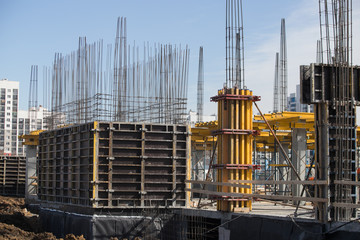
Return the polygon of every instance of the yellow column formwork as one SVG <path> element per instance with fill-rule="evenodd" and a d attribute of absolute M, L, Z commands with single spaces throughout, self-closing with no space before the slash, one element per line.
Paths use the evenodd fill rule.
<path fill-rule="evenodd" d="M 97 131 L 98 123 L 96 120 L 94 123 L 93 148 L 93 171 L 92 178 L 93 176 L 92 183 L 93 183 L 92 198 L 93 202 L 92 203 L 93 207 L 97 207 L 97 200 L 98 196 L 97 189 L 98 171 L 98 148 L 97 146 L 98 142 Z"/>
<path fill-rule="evenodd" d="M 252 170 L 254 166 L 252 164 L 252 147 L 253 135 L 258 132 L 253 130 L 252 109 L 252 102 L 261 99 L 252 95 L 252 91 L 235 88 L 229 89 L 225 88 L 218 91 L 218 95 L 212 98 L 212 101 L 218 102 L 218 129 L 213 133 L 217 135 L 218 143 L 218 151 L 217 164 L 213 164 L 217 171 L 217 181 L 222 183 L 233 182 L 239 180 L 252 180 Z M 217 209 L 221 211 L 228 211 L 232 212 L 237 211 L 251 210 L 252 206 L 251 199 L 245 198 L 232 198 L 224 196 L 217 199 Z M 247 189 L 235 187 L 221 186 L 217 186 L 217 192 L 240 193 L 252 193 L 252 188 Z M 247 185 L 251 185 L 249 182 Z"/>

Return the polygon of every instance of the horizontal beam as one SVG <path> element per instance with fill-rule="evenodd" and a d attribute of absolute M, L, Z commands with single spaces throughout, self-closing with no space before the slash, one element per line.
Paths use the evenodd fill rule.
<path fill-rule="evenodd" d="M 198 184 L 210 185 L 221 186 L 227 186 L 241 188 L 245 188 L 249 189 L 252 187 L 249 185 L 243 185 L 232 183 L 215 182 L 203 181 L 189 180 L 185 180 L 185 183 Z"/>
<path fill-rule="evenodd" d="M 354 209 L 356 208 L 360 208 L 360 204 L 346 203 L 332 203 L 331 205 L 334 207 L 346 208 L 350 208 Z"/>
<path fill-rule="evenodd" d="M 224 196 L 228 197 L 245 198 L 243 197 L 252 198 L 258 198 L 274 200 L 282 200 L 301 201 L 322 202 L 327 202 L 329 201 L 325 198 L 321 198 L 303 197 L 288 196 L 270 195 L 254 194 L 238 193 L 218 192 L 205 190 L 195 189 L 191 189 L 185 188 L 185 191 L 212 195 L 225 197 Z"/>
<path fill-rule="evenodd" d="M 325 180 L 304 181 L 295 180 L 287 181 L 283 180 L 285 181 L 266 180 L 229 180 L 230 183 L 251 183 L 256 185 L 260 185 L 267 184 L 265 185 L 283 184 L 287 184 L 291 185 L 293 184 L 310 185 L 328 185 L 328 182 Z"/>
<path fill-rule="evenodd" d="M 349 185 L 356 186 L 360 186 L 360 182 L 354 181 L 349 181 L 339 180 L 335 180 L 334 183 L 336 184 Z"/>

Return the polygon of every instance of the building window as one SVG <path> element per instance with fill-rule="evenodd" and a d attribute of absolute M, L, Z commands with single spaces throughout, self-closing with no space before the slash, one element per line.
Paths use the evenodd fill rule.
<path fill-rule="evenodd" d="M 7 116 L 10 116 L 12 114 L 8 113 L 7 112 Z"/>
<path fill-rule="evenodd" d="M 11 95 L 7 95 L 7 98 L 11 98 Z"/>
<path fill-rule="evenodd" d="M 7 104 L 11 104 L 11 101 L 7 101 Z"/>
<path fill-rule="evenodd" d="M 10 127 L 10 124 L 6 124 L 6 127 Z"/>
<path fill-rule="evenodd" d="M 6 121 L 9 122 L 12 120 L 9 118 L 7 118 Z"/>
<path fill-rule="evenodd" d="M 11 92 L 11 89 L 8 89 L 7 92 Z"/>

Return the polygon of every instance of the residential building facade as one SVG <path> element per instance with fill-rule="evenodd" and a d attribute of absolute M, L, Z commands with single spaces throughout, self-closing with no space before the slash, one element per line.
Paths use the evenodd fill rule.
<path fill-rule="evenodd" d="M 46 109 L 41 106 L 34 108 L 28 110 L 30 111 L 19 110 L 19 82 L 15 81 L 10 81 L 7 79 L 1 79 L 0 82 L 0 149 L 0 155 L 25 155 L 25 149 L 22 144 L 22 140 L 18 138 L 19 135 L 28 134 L 32 131 L 37 130 L 44 129 L 44 130 L 48 129 L 48 120 L 51 113 Z"/>
<path fill-rule="evenodd" d="M 7 79 L 1 79 L 0 82 L 0 136 L 0 155 L 16 155 L 18 148 L 18 142 L 17 138 L 18 134 L 17 124 L 19 104 L 19 82 L 14 81 L 10 81 Z"/>
<path fill-rule="evenodd" d="M 51 114 L 48 110 L 40 105 L 40 106 L 36 108 L 34 107 L 30 109 L 27 111 L 23 110 L 19 110 L 18 119 L 18 135 L 28 134 L 32 131 L 39 130 L 47 130 L 48 128 L 48 121 Z M 21 138 L 18 141 L 18 149 L 17 154 L 20 155 L 25 155 L 25 147 L 23 147 Z"/>

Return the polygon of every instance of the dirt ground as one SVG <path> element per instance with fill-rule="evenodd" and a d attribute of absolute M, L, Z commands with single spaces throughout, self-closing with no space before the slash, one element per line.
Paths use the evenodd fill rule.
<path fill-rule="evenodd" d="M 39 216 L 28 211 L 25 207 L 25 203 L 23 198 L 19 198 L 9 197 L 0 196 L 0 240 L 6 239 L 17 240 L 54 240 L 58 239 L 51 233 L 42 231 L 39 222 Z M 85 240 L 84 236 L 75 236 L 69 233 L 64 240 Z"/>

